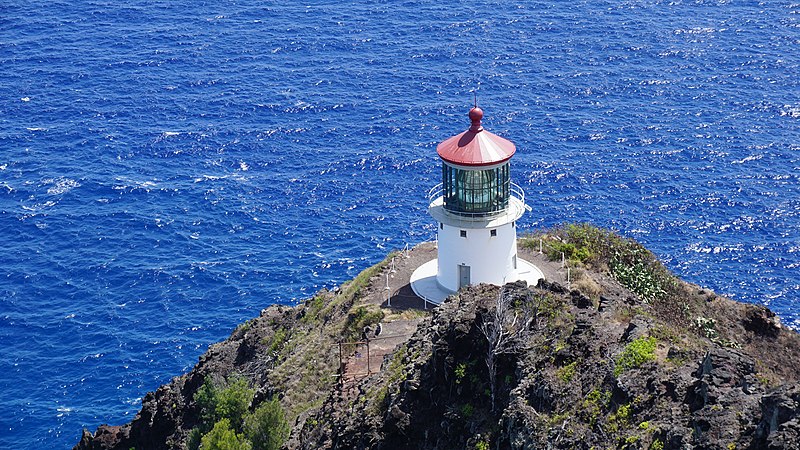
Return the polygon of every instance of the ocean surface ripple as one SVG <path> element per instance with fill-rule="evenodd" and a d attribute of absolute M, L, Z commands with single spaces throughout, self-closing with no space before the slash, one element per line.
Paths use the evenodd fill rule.
<path fill-rule="evenodd" d="M 0 17 L 0 310 L 0 449 L 70 448 L 84 427 L 128 422 L 138 410 L 142 395 L 191 367 L 209 344 L 226 337 L 236 325 L 272 303 L 291 304 L 350 278 L 392 250 L 434 238 L 435 226 L 427 215 L 424 194 L 440 177 L 435 144 L 469 126 L 466 116 L 474 91 L 486 114 L 485 127 L 517 143 L 512 177 L 526 189 L 532 210 L 519 225 L 526 230 L 576 220 L 613 228 L 646 244 L 679 276 L 741 301 L 770 305 L 789 326 L 800 327 L 800 2 L 718 0 L 529 2 L 311 1 L 303 4 L 251 0 L 211 2 L 125 0 L 31 1 L 8 0 Z"/>

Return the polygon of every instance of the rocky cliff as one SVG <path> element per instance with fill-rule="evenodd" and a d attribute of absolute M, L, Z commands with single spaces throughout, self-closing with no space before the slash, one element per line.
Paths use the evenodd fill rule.
<path fill-rule="evenodd" d="M 595 228 L 569 226 L 521 241 L 522 256 L 542 267 L 549 279 L 535 287 L 517 283 L 500 287 L 481 285 L 464 290 L 430 312 L 420 308 L 404 285 L 411 270 L 435 251 L 423 245 L 407 255 L 393 255 L 334 292 L 324 291 L 296 308 L 275 306 L 265 309 L 260 316 L 238 327 L 226 341 L 213 345 L 192 370 L 144 397 L 140 413 L 128 425 L 99 427 L 95 433 L 85 431 L 75 449 L 184 449 L 205 414 L 197 393 L 207 380 L 243 376 L 255 392 L 248 404 L 252 411 L 271 398 L 278 398 L 291 429 L 284 448 L 466 449 L 580 448 L 721 449 L 800 449 L 800 336 L 782 325 L 772 312 L 763 307 L 737 303 L 672 277 L 651 254 L 634 242 Z M 572 267 L 568 283 L 560 266 L 546 259 L 559 259 L 562 252 Z M 386 302 L 384 279 L 396 285 Z M 534 252 L 542 238 L 545 256 Z"/>

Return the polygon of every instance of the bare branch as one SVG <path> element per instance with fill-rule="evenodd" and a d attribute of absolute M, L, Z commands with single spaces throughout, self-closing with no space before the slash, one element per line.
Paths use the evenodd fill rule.
<path fill-rule="evenodd" d="M 497 357 L 504 354 L 516 354 L 522 352 L 526 347 L 532 332 L 530 325 L 534 322 L 536 308 L 521 307 L 522 319 L 518 312 L 512 308 L 513 292 L 502 287 L 494 304 L 494 315 L 486 314 L 479 328 L 487 341 L 487 352 L 485 360 L 488 370 L 492 404 L 492 410 L 494 410 L 496 397 Z M 526 303 L 532 300 L 529 291 L 525 299 Z"/>

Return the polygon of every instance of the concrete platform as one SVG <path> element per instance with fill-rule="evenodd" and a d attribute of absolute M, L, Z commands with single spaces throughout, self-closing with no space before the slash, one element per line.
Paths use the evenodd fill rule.
<path fill-rule="evenodd" d="M 410 283 L 412 289 L 415 294 L 427 302 L 435 304 L 439 304 L 455 292 L 446 289 L 439 284 L 436 279 L 438 259 L 434 259 L 423 264 L 414 271 L 411 276 Z M 518 258 L 518 268 L 515 276 L 506 281 L 510 282 L 524 280 L 530 285 L 536 285 L 539 279 L 544 279 L 543 273 L 539 268 L 527 261 Z"/>

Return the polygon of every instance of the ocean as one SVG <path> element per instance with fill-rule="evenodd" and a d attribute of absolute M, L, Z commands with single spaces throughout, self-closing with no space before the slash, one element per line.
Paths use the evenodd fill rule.
<path fill-rule="evenodd" d="M 696 0 L 550 1 L 310 1 L 303 3 L 265 1 L 5 0 L 0 7 L 0 349 L 0 449 L 71 448 L 84 428 L 131 421 L 143 395 L 192 367 L 209 344 L 225 338 L 239 324 L 273 303 L 294 304 L 323 287 L 333 287 L 382 259 L 388 251 L 435 238 L 435 223 L 426 213 L 426 191 L 441 180 L 436 144 L 470 126 L 467 115 L 475 94 L 487 129 L 516 143 L 511 178 L 525 189 L 531 210 L 519 223 L 522 232 L 567 222 L 590 222 L 642 241 L 680 277 L 741 301 L 769 305 L 789 327 L 800 328 L 800 5 L 795 1 Z"/>

